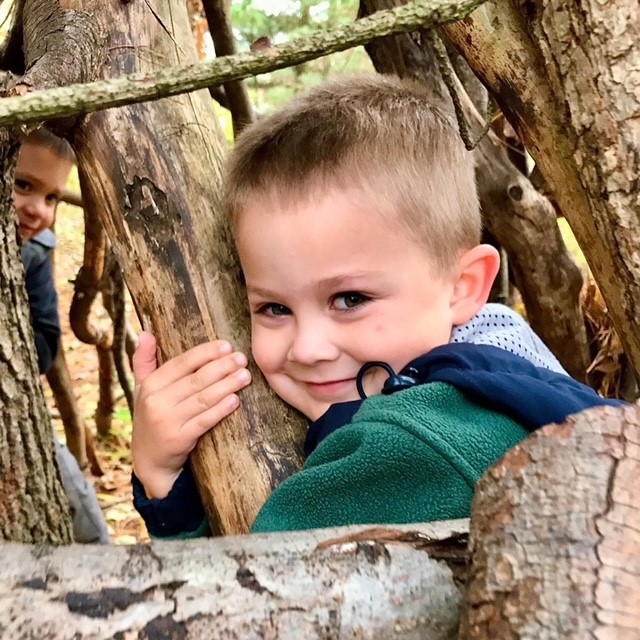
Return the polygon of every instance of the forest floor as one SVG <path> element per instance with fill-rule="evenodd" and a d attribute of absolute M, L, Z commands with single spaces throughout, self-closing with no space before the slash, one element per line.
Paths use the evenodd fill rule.
<path fill-rule="evenodd" d="M 63 332 L 63 346 L 81 416 L 92 431 L 96 433 L 94 415 L 98 399 L 98 363 L 95 347 L 81 343 L 73 334 L 69 325 L 69 309 L 73 294 L 73 281 L 82 263 L 83 255 L 84 233 L 83 213 L 81 209 L 64 203 L 59 206 L 56 222 L 58 245 L 55 252 L 55 270 Z M 121 389 L 117 385 L 114 391 L 117 402 L 109 435 L 105 437 L 96 437 L 96 450 L 105 475 L 99 477 L 92 476 L 87 469 L 86 475 L 94 484 L 100 505 L 105 515 L 113 541 L 118 544 L 131 544 L 150 541 L 145 526 L 132 504 L 130 443 L 131 437 L 131 418 Z M 64 430 L 50 390 L 45 380 L 45 391 L 56 431 L 64 442 Z M 93 322 L 107 329 L 110 323 L 98 297 L 94 306 L 96 310 L 92 317 Z M 137 333 L 140 327 L 135 313 L 129 303 L 127 312 L 128 320 Z"/>

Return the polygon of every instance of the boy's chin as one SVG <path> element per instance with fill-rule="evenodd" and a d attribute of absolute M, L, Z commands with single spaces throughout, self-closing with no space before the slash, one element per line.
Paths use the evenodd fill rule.
<path fill-rule="evenodd" d="M 26 228 L 19 224 L 18 229 L 18 237 L 21 244 L 25 243 L 31 240 L 38 232 L 31 230 L 33 229 Z"/>

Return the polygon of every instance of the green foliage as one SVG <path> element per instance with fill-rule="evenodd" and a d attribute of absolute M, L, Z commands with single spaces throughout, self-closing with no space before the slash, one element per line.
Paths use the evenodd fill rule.
<path fill-rule="evenodd" d="M 267 38 L 275 45 L 321 30 L 352 22 L 357 16 L 358 0 L 326 0 L 319 2 L 312 0 L 232 0 L 232 18 L 239 51 L 248 50 L 251 44 L 260 38 Z M 291 68 L 246 80 L 257 113 L 267 112 L 287 102 L 300 91 L 323 81 L 327 76 L 338 73 L 372 70 L 372 66 L 364 49 L 360 48 L 336 54 Z"/>

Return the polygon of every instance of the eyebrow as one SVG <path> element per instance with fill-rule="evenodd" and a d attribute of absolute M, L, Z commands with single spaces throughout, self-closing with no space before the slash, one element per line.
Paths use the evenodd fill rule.
<path fill-rule="evenodd" d="M 362 271 L 348 274 L 342 274 L 319 280 L 316 287 L 320 290 L 325 289 L 333 290 L 338 289 L 346 290 L 358 288 L 358 281 L 365 278 L 378 277 L 385 275 L 383 271 Z M 257 286 L 247 285 L 247 292 L 267 299 L 277 297 L 276 293 L 270 290 Z"/>
<path fill-rule="evenodd" d="M 333 276 L 329 278 L 323 279 L 318 282 L 318 288 L 338 289 L 345 288 L 357 288 L 358 281 L 368 278 L 384 276 L 384 272 L 378 271 L 362 271 L 358 272 Z"/>

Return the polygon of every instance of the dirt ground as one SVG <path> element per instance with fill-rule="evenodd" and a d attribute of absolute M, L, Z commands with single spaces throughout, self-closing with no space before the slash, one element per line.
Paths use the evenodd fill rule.
<path fill-rule="evenodd" d="M 60 302 L 60 309 L 63 332 L 63 345 L 81 415 L 91 430 L 96 434 L 94 416 L 98 398 L 98 366 L 95 348 L 80 342 L 73 334 L 69 326 L 69 310 L 73 292 L 73 280 L 82 263 L 83 249 L 83 213 L 81 209 L 69 205 L 61 204 L 58 210 L 55 229 L 58 239 L 55 255 L 55 273 Z M 117 403 L 110 434 L 104 438 L 96 438 L 97 452 L 105 472 L 102 477 L 93 477 L 88 470 L 86 475 L 94 484 L 100 505 L 104 513 L 114 542 L 118 544 L 132 544 L 150 540 L 144 524 L 133 507 L 130 477 L 131 471 L 130 439 L 131 435 L 131 420 L 121 388 L 116 387 L 115 392 Z M 56 430 L 63 441 L 64 430 L 49 389 L 45 381 L 45 390 Z M 107 328 L 110 324 L 99 299 L 94 304 L 94 322 Z M 127 317 L 137 333 L 140 327 L 130 304 Z"/>

